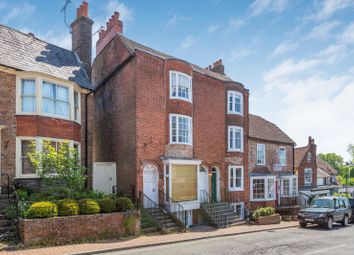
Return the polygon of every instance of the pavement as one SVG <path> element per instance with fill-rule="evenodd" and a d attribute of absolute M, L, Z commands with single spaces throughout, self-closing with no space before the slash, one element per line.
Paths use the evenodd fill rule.
<path fill-rule="evenodd" d="M 260 232 L 212 238 L 193 241 L 142 248 L 120 251 L 105 253 L 102 255 L 127 255 L 131 254 L 138 255 L 195 255 L 266 255 L 327 255 L 331 254 L 338 255 L 354 255 L 354 244 L 353 240 L 354 232 L 354 226 L 342 227 L 338 225 L 330 231 L 317 226 L 312 226 L 305 229 L 299 228 L 271 230 Z"/>
<path fill-rule="evenodd" d="M 88 254 L 96 254 L 106 252 L 119 251 L 133 249 L 141 248 L 154 247 L 162 245 L 169 245 L 178 243 L 182 243 L 199 240 L 207 240 L 213 238 L 217 238 L 245 234 L 277 230 L 275 229 L 293 228 L 298 226 L 298 222 L 281 222 L 280 224 L 270 225 L 240 225 L 227 228 L 219 229 L 204 226 L 200 227 L 196 227 L 185 233 L 181 233 L 165 235 L 145 236 L 141 236 L 127 240 L 111 241 L 79 244 L 42 248 L 11 251 L 4 251 L 0 252 L 0 255 L 49 255 Z"/>

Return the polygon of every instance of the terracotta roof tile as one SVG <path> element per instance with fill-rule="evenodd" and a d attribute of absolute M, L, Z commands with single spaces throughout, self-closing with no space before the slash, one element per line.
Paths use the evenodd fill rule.
<path fill-rule="evenodd" d="M 338 173 L 339 172 L 326 162 L 321 159 L 317 156 L 317 163 L 316 161 L 318 168 L 319 168 L 323 170 L 325 172 L 331 175 L 337 175 Z"/>
<path fill-rule="evenodd" d="M 255 138 L 264 140 L 290 144 L 295 144 L 295 142 L 284 132 L 277 126 L 273 123 L 270 122 L 259 116 L 254 115 L 250 114 L 249 117 L 249 135 L 251 138 Z"/>
<path fill-rule="evenodd" d="M 307 146 L 303 147 L 301 147 L 295 148 L 294 158 L 295 158 L 294 162 L 294 166 L 297 167 L 299 166 L 309 149 L 309 147 Z"/>

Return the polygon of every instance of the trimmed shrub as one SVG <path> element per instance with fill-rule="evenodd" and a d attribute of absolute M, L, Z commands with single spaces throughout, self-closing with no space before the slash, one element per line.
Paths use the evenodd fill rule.
<path fill-rule="evenodd" d="M 77 202 L 71 199 L 65 199 L 58 201 L 57 205 L 58 207 L 58 212 L 59 216 L 67 216 L 78 215 L 79 210 L 79 206 Z"/>
<path fill-rule="evenodd" d="M 97 201 L 93 199 L 84 199 L 79 201 L 79 213 L 84 215 L 87 214 L 98 214 L 100 211 L 100 207 Z"/>
<path fill-rule="evenodd" d="M 19 189 L 17 190 L 16 191 L 17 195 L 20 201 L 28 200 L 28 192 L 25 190 Z"/>
<path fill-rule="evenodd" d="M 116 206 L 115 201 L 111 198 L 105 198 L 97 200 L 100 206 L 100 209 L 102 213 L 107 213 L 114 212 L 116 210 Z"/>
<path fill-rule="evenodd" d="M 129 198 L 125 197 L 119 197 L 116 201 L 116 207 L 118 212 L 130 210 L 134 209 L 134 207 L 133 203 Z"/>
<path fill-rule="evenodd" d="M 264 208 L 260 208 L 254 211 L 252 215 L 253 219 L 256 220 L 260 217 L 270 216 L 275 214 L 275 208 L 271 207 L 262 207 Z"/>
<path fill-rule="evenodd" d="M 46 202 L 36 202 L 32 204 L 29 208 L 27 212 L 27 217 L 30 218 L 49 218 L 58 216 L 58 211 L 56 203 L 44 201 Z"/>

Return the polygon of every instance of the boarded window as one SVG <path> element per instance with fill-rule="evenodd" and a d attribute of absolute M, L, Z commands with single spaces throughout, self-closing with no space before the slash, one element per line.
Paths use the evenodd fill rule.
<path fill-rule="evenodd" d="M 197 167 L 194 165 L 172 165 L 172 198 L 177 201 L 188 201 L 197 199 Z"/>

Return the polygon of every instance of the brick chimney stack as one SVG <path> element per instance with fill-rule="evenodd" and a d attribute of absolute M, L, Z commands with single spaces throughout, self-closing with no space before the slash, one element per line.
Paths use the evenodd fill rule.
<path fill-rule="evenodd" d="M 92 50 L 92 28 L 93 22 L 88 16 L 88 4 L 85 0 L 77 9 L 77 15 L 76 19 L 72 22 L 71 26 L 72 32 L 72 50 L 76 52 L 83 63 L 87 72 L 89 77 L 91 77 L 91 72 Z"/>
<path fill-rule="evenodd" d="M 225 68 L 223 64 L 222 65 L 222 60 L 220 59 L 216 61 L 215 61 L 212 66 L 209 66 L 209 70 L 210 70 L 217 73 L 224 75 L 225 73 Z"/>
<path fill-rule="evenodd" d="M 99 34 L 99 38 L 96 44 L 96 55 L 98 55 L 103 49 L 114 37 L 117 33 L 123 33 L 123 22 L 119 19 L 120 15 L 119 12 L 115 12 L 106 24 L 106 29 L 102 29 Z"/>

